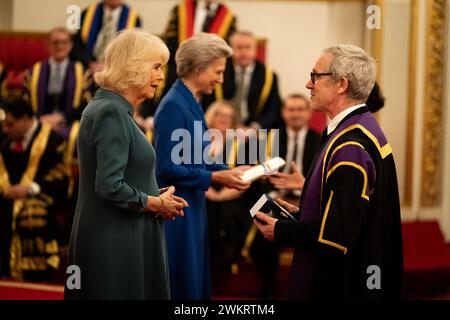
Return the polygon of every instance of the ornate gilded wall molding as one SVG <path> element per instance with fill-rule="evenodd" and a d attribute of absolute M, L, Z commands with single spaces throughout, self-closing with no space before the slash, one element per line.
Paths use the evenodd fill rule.
<path fill-rule="evenodd" d="M 406 151 L 406 161 L 404 191 L 402 202 L 402 206 L 407 207 L 411 207 L 412 203 L 412 192 L 414 179 L 413 172 L 414 143 L 415 125 L 416 95 L 416 79 L 417 57 L 418 25 L 418 0 L 411 0 L 410 7 L 410 23 L 409 46 L 408 89 L 408 99 L 407 122 Z"/>
<path fill-rule="evenodd" d="M 424 111 L 424 136 L 422 158 L 422 166 L 421 207 L 435 207 L 441 205 L 442 179 L 442 172 L 443 124 L 444 89 L 445 84 L 446 24 L 446 11 L 447 5 L 446 0 L 428 0 L 427 17 L 426 57 Z"/>

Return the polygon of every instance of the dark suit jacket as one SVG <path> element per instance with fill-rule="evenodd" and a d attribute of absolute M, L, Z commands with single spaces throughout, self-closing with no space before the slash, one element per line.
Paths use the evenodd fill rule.
<path fill-rule="evenodd" d="M 303 168 L 302 173 L 305 177 L 307 172 L 313 161 L 314 157 L 316 153 L 320 147 L 320 141 L 321 139 L 319 134 L 314 131 L 309 129 L 306 135 L 305 140 L 304 154 L 303 155 L 302 164 Z M 287 131 L 285 127 L 279 128 L 279 153 L 281 158 L 286 159 L 287 150 L 288 144 L 288 140 Z"/>
<path fill-rule="evenodd" d="M 279 94 L 277 77 L 275 73 L 273 73 L 273 80 L 270 92 L 265 103 L 259 113 L 257 106 L 264 86 L 266 74 L 266 66 L 258 61 L 256 61 L 254 70 L 252 76 L 247 100 L 249 117 L 246 123 L 247 125 L 255 121 L 259 123 L 262 128 L 275 128 L 281 125 L 282 121 L 280 111 L 282 102 Z M 236 75 L 233 64 L 231 59 L 228 59 L 226 69 L 224 73 L 223 94 L 223 98 L 231 101 L 235 94 L 236 88 Z M 205 110 L 216 98 L 214 94 L 209 96 L 205 96 L 202 102 Z"/>

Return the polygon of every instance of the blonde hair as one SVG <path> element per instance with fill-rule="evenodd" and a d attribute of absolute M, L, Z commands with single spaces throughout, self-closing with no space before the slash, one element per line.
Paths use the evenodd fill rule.
<path fill-rule="evenodd" d="M 100 87 L 120 92 L 132 87 L 142 87 L 150 80 L 150 73 L 154 63 L 160 58 L 165 65 L 169 58 L 169 51 L 167 47 L 161 39 L 141 29 L 127 29 L 116 34 L 105 50 L 104 69 L 94 75 L 95 80 Z"/>
<path fill-rule="evenodd" d="M 205 33 L 199 33 L 194 36 L 182 42 L 178 50 L 177 50 L 175 58 L 177 67 L 177 75 L 182 78 L 187 76 L 197 69 L 201 70 L 207 68 L 210 63 L 220 58 L 227 58 L 231 56 L 233 52 L 232 48 L 221 38 L 215 34 Z"/>
<path fill-rule="evenodd" d="M 218 113 L 222 108 L 227 107 L 233 110 L 232 129 L 236 128 L 238 123 L 238 119 L 235 106 L 234 105 L 231 101 L 225 100 L 220 100 L 222 101 L 217 101 L 213 103 L 213 104 L 209 106 L 205 114 L 205 121 L 208 127 L 211 127 L 216 118 Z"/>

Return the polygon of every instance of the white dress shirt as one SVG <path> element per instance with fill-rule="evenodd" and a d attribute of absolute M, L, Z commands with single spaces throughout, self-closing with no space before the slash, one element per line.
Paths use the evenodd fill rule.
<path fill-rule="evenodd" d="M 64 82 L 69 62 L 69 58 L 68 57 L 59 63 L 50 56 L 49 61 L 50 72 L 49 77 L 49 81 L 47 89 L 47 94 L 60 94 L 63 90 Z"/>
<path fill-rule="evenodd" d="M 244 80 L 242 96 L 241 105 L 236 106 L 240 112 L 240 116 L 241 122 L 245 122 L 249 116 L 248 111 L 248 98 L 250 85 L 252 76 L 255 66 L 254 62 L 244 69 L 243 81 Z M 239 84 L 240 78 L 242 75 L 242 67 L 237 65 L 234 66 L 235 72 L 235 78 L 236 86 L 240 85 Z"/>
<path fill-rule="evenodd" d="M 357 109 L 365 106 L 365 103 L 363 103 L 348 108 L 344 110 L 333 118 L 334 119 L 331 119 L 327 127 L 327 133 L 328 135 L 336 129 L 336 128 L 343 119 L 348 115 Z"/>
<path fill-rule="evenodd" d="M 24 150 L 27 149 L 28 145 L 29 145 L 34 134 L 37 129 L 39 124 L 38 120 L 34 117 L 33 118 L 33 122 L 31 127 L 30 128 L 25 134 L 23 142 L 23 148 Z"/>
<path fill-rule="evenodd" d="M 206 1 L 198 1 L 196 7 L 194 22 L 194 34 L 196 34 L 202 32 L 203 25 L 207 16 Z M 211 15 L 215 15 L 217 9 L 219 4 L 216 2 L 214 2 L 210 4 L 210 9 Z"/>
<path fill-rule="evenodd" d="M 298 132 L 297 141 L 297 154 L 295 155 L 293 154 L 294 150 L 294 144 L 295 132 L 290 128 L 286 128 L 287 132 L 287 138 L 288 143 L 286 157 L 286 164 L 283 170 L 283 172 L 287 173 L 291 173 L 291 161 L 295 161 L 301 173 L 303 169 L 303 156 L 304 152 L 306 135 L 308 130 L 308 127 L 304 127 Z"/>
<path fill-rule="evenodd" d="M 287 144 L 288 142 L 286 157 L 286 164 L 283 169 L 283 173 L 291 174 L 291 162 L 295 161 L 301 173 L 303 170 L 303 157 L 305 148 L 305 144 L 306 136 L 308 131 L 308 127 L 304 126 L 298 133 L 297 140 L 297 153 L 298 154 L 294 155 L 294 148 L 295 132 L 290 128 L 286 127 L 287 135 Z M 285 195 L 291 193 L 299 198 L 301 195 L 301 190 L 280 190 L 280 195 Z"/>
<path fill-rule="evenodd" d="M 103 12 L 102 27 L 97 37 L 96 41 L 94 45 L 93 51 L 98 60 L 102 60 L 104 55 L 104 51 L 107 45 L 117 31 L 120 17 L 123 8 L 122 6 L 112 9 L 105 5 L 103 5 Z"/>

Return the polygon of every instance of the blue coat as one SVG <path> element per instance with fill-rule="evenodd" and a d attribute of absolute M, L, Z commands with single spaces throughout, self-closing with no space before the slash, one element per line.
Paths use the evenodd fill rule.
<path fill-rule="evenodd" d="M 209 299 L 211 296 L 209 252 L 205 192 L 211 184 L 212 171 L 223 170 L 229 168 L 225 165 L 204 163 L 203 152 L 208 145 L 209 141 L 202 141 L 203 132 L 207 129 L 201 105 L 195 99 L 190 90 L 178 79 L 161 102 L 155 115 L 155 126 L 154 135 L 157 158 L 156 163 L 156 171 L 158 182 L 161 187 L 172 185 L 176 186 L 176 195 L 182 197 L 189 203 L 189 207 L 184 209 L 185 217 L 172 221 L 166 221 L 165 225 L 168 254 L 171 289 L 171 295 L 173 299 Z M 172 138 L 172 134 L 176 135 L 178 129 L 183 129 L 191 136 L 182 138 L 177 137 Z M 171 153 L 182 154 L 184 160 L 180 165 Z M 184 151 L 178 152 L 172 152 L 181 146 L 181 140 L 186 143 Z"/>

